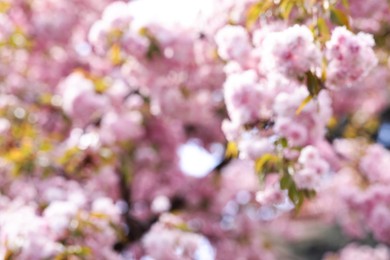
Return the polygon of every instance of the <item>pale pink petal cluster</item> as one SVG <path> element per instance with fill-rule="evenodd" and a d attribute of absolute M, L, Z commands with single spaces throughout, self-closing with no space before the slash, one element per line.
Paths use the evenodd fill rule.
<path fill-rule="evenodd" d="M 250 39 L 247 31 L 244 27 L 238 26 L 226 26 L 220 30 L 215 37 L 216 42 L 218 47 L 218 54 L 222 59 L 227 60 L 242 61 L 249 58 L 248 55 L 250 54 L 251 48 Z"/>
<path fill-rule="evenodd" d="M 306 146 L 301 152 L 300 157 L 299 155 L 298 161 L 300 164 L 301 168 L 295 173 L 293 177 L 295 181 L 297 186 L 302 189 L 316 190 L 320 185 L 326 175 L 330 173 L 330 166 L 328 162 L 322 158 L 317 148 L 312 146 Z"/>
<path fill-rule="evenodd" d="M 271 32 L 267 35 L 262 43 L 262 53 L 263 51 L 261 67 L 268 72 L 278 72 L 287 75 L 301 75 L 310 70 L 315 70 L 321 66 L 321 51 L 314 41 L 313 35 L 309 28 L 305 26 L 295 25 L 282 31 Z"/>
<path fill-rule="evenodd" d="M 324 260 L 350 260 L 355 259 L 368 260 L 370 259 L 381 260 L 390 259 L 390 254 L 389 249 L 384 245 L 379 245 L 375 247 L 371 247 L 366 245 L 360 245 L 353 243 L 346 245 L 341 251 L 335 254 L 329 253 L 324 257 Z"/>
<path fill-rule="evenodd" d="M 327 82 L 331 87 L 340 88 L 349 87 L 363 78 L 377 65 L 378 61 L 373 49 L 375 43 L 372 35 L 361 32 L 355 35 L 344 27 L 336 27 L 332 32 L 331 39 L 326 44 L 326 58 L 328 63 L 327 72 Z"/>

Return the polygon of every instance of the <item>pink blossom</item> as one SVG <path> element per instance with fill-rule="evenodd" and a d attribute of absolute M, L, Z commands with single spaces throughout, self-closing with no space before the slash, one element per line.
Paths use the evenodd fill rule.
<path fill-rule="evenodd" d="M 355 244 L 351 243 L 353 244 L 349 244 L 345 247 L 337 254 L 333 254 L 329 253 L 325 256 L 324 260 L 349 260 L 353 259 L 370 260 L 368 259 L 383 260 L 387 259 L 390 257 L 390 253 L 387 247 L 383 245 L 379 245 L 375 247 L 370 247 L 366 245 L 358 246 L 360 245 Z"/>
<path fill-rule="evenodd" d="M 256 73 L 253 71 L 247 71 L 242 73 L 230 75 L 227 79 L 224 85 L 224 93 L 226 105 L 232 121 L 238 122 L 239 124 L 243 124 L 248 123 L 254 120 L 258 117 L 259 109 L 261 102 L 261 96 L 260 87 L 257 82 L 258 79 Z"/>
<path fill-rule="evenodd" d="M 95 88 L 93 82 L 87 79 L 78 73 L 74 73 L 67 78 L 64 82 L 62 82 L 60 87 L 63 91 L 63 109 L 68 115 L 76 118 L 76 122 L 82 125 L 84 125 L 94 119 L 98 118 L 103 112 L 104 108 L 107 104 L 107 101 L 105 97 L 96 93 L 95 92 Z"/>
<path fill-rule="evenodd" d="M 390 175 L 388 172 L 390 165 L 390 153 L 383 147 L 379 145 L 371 145 L 367 150 L 366 155 L 362 158 L 360 163 L 360 167 L 363 173 L 371 182 L 388 183 L 390 180 Z"/>
<path fill-rule="evenodd" d="M 267 71 L 277 71 L 288 76 L 294 76 L 301 75 L 309 70 L 318 68 L 321 63 L 321 52 L 314 42 L 314 38 L 310 30 L 305 26 L 295 25 L 282 31 L 276 32 L 272 32 L 265 36 L 263 43 L 262 67 Z"/>
<path fill-rule="evenodd" d="M 231 60 L 242 61 L 246 59 L 249 54 L 251 48 L 250 43 L 249 36 L 247 32 L 243 27 L 239 26 L 225 26 L 218 32 L 215 38 L 218 46 L 218 53 L 220 57 L 226 60 Z"/>
<path fill-rule="evenodd" d="M 326 57 L 328 61 L 327 76 L 327 81 L 330 86 L 337 88 L 350 87 L 350 86 L 363 78 L 377 65 L 378 61 L 373 50 L 375 43 L 372 35 L 361 32 L 355 35 L 344 27 L 338 27 L 333 30 L 331 38 L 326 44 Z"/>

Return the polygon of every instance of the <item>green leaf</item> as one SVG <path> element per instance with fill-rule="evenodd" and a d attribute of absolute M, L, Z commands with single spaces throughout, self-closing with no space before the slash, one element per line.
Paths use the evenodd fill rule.
<path fill-rule="evenodd" d="M 225 156 L 227 158 L 237 158 L 238 156 L 239 151 L 236 143 L 231 141 L 229 142 L 228 142 L 226 147 Z"/>
<path fill-rule="evenodd" d="M 4 259 L 5 260 L 11 260 L 15 259 L 15 258 L 14 254 L 11 250 L 7 249 L 4 256 L 3 255 Z"/>
<path fill-rule="evenodd" d="M 119 45 L 120 44 L 113 44 L 109 51 L 108 56 L 109 54 L 109 58 L 113 65 L 117 65 L 121 64 L 123 60 L 122 59 L 121 49 Z"/>
<path fill-rule="evenodd" d="M 123 181 L 124 183 L 129 184 L 132 182 L 134 176 L 133 175 L 133 166 L 131 162 L 127 157 L 123 156 L 121 160 L 121 164 L 120 169 L 122 175 Z"/>
<path fill-rule="evenodd" d="M 296 207 L 295 209 L 297 214 L 299 212 L 304 202 L 305 196 L 304 198 L 304 193 L 302 191 L 298 190 L 296 194 L 296 201 L 294 202 Z"/>
<path fill-rule="evenodd" d="M 281 189 L 289 191 L 288 192 L 288 196 L 290 200 L 294 203 L 296 210 L 296 211 L 300 211 L 299 210 L 303 204 L 305 198 L 307 193 L 309 195 L 313 194 L 311 192 L 313 191 L 299 190 L 297 187 L 291 175 L 287 173 L 284 173 L 282 178 L 280 180 L 280 185 Z"/>
<path fill-rule="evenodd" d="M 306 97 L 302 102 L 296 111 L 296 115 L 299 115 L 303 110 L 307 104 L 311 101 L 313 97 L 310 95 Z"/>
<path fill-rule="evenodd" d="M 65 250 L 65 251 L 56 256 L 54 259 L 57 260 L 73 259 L 72 256 L 75 257 L 73 256 L 79 257 L 75 259 L 89 259 L 89 257 L 91 254 L 91 250 L 89 247 L 83 246 L 68 246 Z"/>
<path fill-rule="evenodd" d="M 184 223 L 180 223 L 174 226 L 176 227 L 176 228 L 182 231 L 187 232 L 192 232 L 192 230 L 187 224 L 183 222 Z"/>
<path fill-rule="evenodd" d="M 326 22 L 321 16 L 319 19 L 318 17 L 317 23 L 318 33 L 322 41 L 325 42 L 329 40 L 330 38 L 330 31 Z"/>
<path fill-rule="evenodd" d="M 7 1 L 0 1 L 0 13 L 6 13 L 11 7 L 11 3 Z"/>
<path fill-rule="evenodd" d="M 159 46 L 156 40 L 151 40 L 149 47 L 147 51 L 146 56 L 149 60 L 151 60 L 155 57 L 161 54 L 161 51 Z"/>
<path fill-rule="evenodd" d="M 322 84 L 319 78 L 310 71 L 309 71 L 307 72 L 306 73 L 306 82 L 308 90 L 310 94 L 310 96 L 314 97 L 317 96 L 320 91 L 322 87 Z"/>
<path fill-rule="evenodd" d="M 280 145 L 284 148 L 287 148 L 288 146 L 288 140 L 284 137 L 282 137 L 280 138 L 273 143 L 276 145 Z"/>
<path fill-rule="evenodd" d="M 333 23 L 341 26 L 345 26 L 349 29 L 350 28 L 349 23 L 349 19 L 348 17 L 342 10 L 334 8 L 335 7 L 330 7 L 330 18 Z"/>
<path fill-rule="evenodd" d="M 342 3 L 345 8 L 349 8 L 349 1 L 347 0 L 342 0 Z"/>
<path fill-rule="evenodd" d="M 98 93 L 104 93 L 109 87 L 109 85 L 104 78 L 98 77 L 90 77 L 90 78 L 93 82 L 95 87 L 95 91 Z M 111 57 L 112 59 L 112 63 L 115 65 L 121 64 L 122 60 L 119 56 L 116 57 Z M 119 52 L 118 55 L 120 55 Z"/>
<path fill-rule="evenodd" d="M 272 0 L 262 0 L 264 1 L 259 1 L 259 2 L 252 5 L 249 9 L 247 14 L 246 23 L 246 27 L 249 28 L 253 26 L 258 19 L 260 15 L 264 13 L 270 9 L 273 5 L 273 4 Z"/>
<path fill-rule="evenodd" d="M 280 5 L 280 11 L 283 18 L 287 20 L 288 19 L 293 8 L 296 5 L 296 1 L 290 0 L 284 0 Z"/>
<path fill-rule="evenodd" d="M 12 33 L 12 34 L 9 39 L 9 45 L 15 48 L 26 48 L 30 44 L 25 33 L 24 33 L 22 29 L 18 28 Z"/>
<path fill-rule="evenodd" d="M 291 175 L 285 172 L 280 180 L 280 185 L 281 189 L 289 191 L 288 192 L 288 196 L 290 200 L 294 203 L 295 207 L 295 212 L 298 213 L 304 202 L 305 198 L 313 198 L 316 194 L 317 193 L 313 190 L 303 189 L 298 189 Z"/>
<path fill-rule="evenodd" d="M 280 180 L 280 185 L 281 189 L 285 190 L 289 190 L 291 187 L 291 186 L 295 186 L 295 185 L 290 175 L 291 174 L 285 173 Z"/>
<path fill-rule="evenodd" d="M 298 204 L 300 197 L 299 191 L 297 189 L 295 185 L 295 183 L 291 185 L 290 186 L 288 190 L 288 195 L 291 201 L 296 205 Z"/>
<path fill-rule="evenodd" d="M 291 195 L 297 200 L 293 201 L 295 205 L 295 213 L 298 214 L 305 200 L 305 198 L 310 199 L 315 197 L 316 195 L 316 191 L 314 190 L 302 189 L 304 190 L 297 190 L 297 192 Z"/>
<path fill-rule="evenodd" d="M 91 254 L 91 249 L 89 247 L 83 246 L 71 246 L 70 248 L 69 246 L 68 252 L 73 255 L 82 256 L 87 256 Z"/>
<path fill-rule="evenodd" d="M 306 189 L 302 190 L 302 192 L 305 198 L 309 198 L 310 199 L 316 196 L 316 192 L 315 190 L 311 190 Z"/>
<path fill-rule="evenodd" d="M 322 61 L 321 76 L 322 83 L 323 82 L 325 82 L 327 77 L 327 62 L 325 58 Z"/>
<path fill-rule="evenodd" d="M 146 56 L 149 60 L 151 60 L 155 57 L 159 55 L 161 55 L 161 51 L 159 43 L 157 39 L 149 32 L 148 28 L 147 28 L 144 27 L 139 30 L 139 34 L 142 36 L 146 37 L 149 41 L 149 47 L 147 51 Z"/>
<path fill-rule="evenodd" d="M 260 158 L 256 160 L 255 165 L 255 169 L 258 174 L 260 174 L 264 173 L 264 171 L 266 164 L 270 163 L 275 164 L 279 159 L 277 155 L 273 154 L 267 154 L 269 153 L 265 154 Z"/>

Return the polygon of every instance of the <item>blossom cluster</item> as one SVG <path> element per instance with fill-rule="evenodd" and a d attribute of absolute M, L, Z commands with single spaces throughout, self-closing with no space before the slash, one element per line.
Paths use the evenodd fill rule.
<path fill-rule="evenodd" d="M 386 26 L 390 7 L 385 0 L 370 1 L 350 0 L 350 4 L 312 1 L 201 0 L 197 1 L 169 0 L 116 1 L 108 0 L 4 0 L 0 5 L 0 259 L 244 259 L 294 259 L 301 256 L 294 245 L 308 239 L 314 245 L 316 236 L 323 238 L 338 225 L 346 241 L 337 246 L 337 253 L 320 252 L 325 259 L 363 259 L 373 255 L 378 259 L 389 259 L 390 229 L 390 194 L 388 190 L 390 153 L 380 144 L 372 144 L 367 138 L 377 126 L 379 115 L 388 104 L 389 68 Z M 216 163 L 201 176 L 190 176 L 183 165 L 183 147 L 195 146 Z M 379 244 L 375 249 L 356 243 L 340 248 L 352 239 L 364 241 L 370 234 Z M 192 158 L 192 167 L 206 163 Z M 224 146 L 226 151 L 225 159 L 220 153 Z"/>
<path fill-rule="evenodd" d="M 274 154 L 296 164 L 293 176 L 295 182 L 299 189 L 317 189 L 320 182 L 319 176 L 329 173 L 330 168 L 324 160 L 314 166 L 300 165 L 298 157 L 303 158 L 308 145 L 315 146 L 324 140 L 327 125 L 333 114 L 332 109 L 332 98 L 328 90 L 317 90 L 313 88 L 346 89 L 360 80 L 371 71 L 376 64 L 377 60 L 373 50 L 373 40 L 370 35 L 363 33 L 355 35 L 344 27 L 334 27 L 330 40 L 326 42 L 322 53 L 319 43 L 315 41 L 312 33 L 306 25 L 296 25 L 287 28 L 283 25 L 270 23 L 256 30 L 251 35 L 244 27 L 228 25 L 220 30 L 216 36 L 219 56 L 228 62 L 225 66 L 227 78 L 224 84 L 224 96 L 230 120 L 225 120 L 222 127 L 228 140 L 237 143 L 242 158 L 247 158 L 257 161 L 267 154 Z M 318 80 L 316 75 L 322 71 L 322 59 L 327 63 L 326 71 L 327 77 L 323 83 L 312 83 L 313 79 Z M 285 140 L 287 144 L 281 149 L 279 139 Z M 341 79 L 337 81 L 338 74 Z"/>

